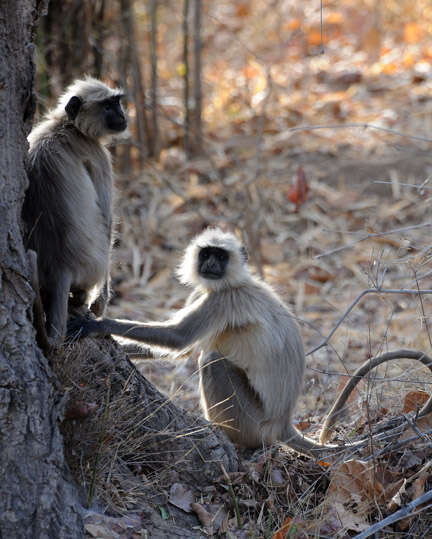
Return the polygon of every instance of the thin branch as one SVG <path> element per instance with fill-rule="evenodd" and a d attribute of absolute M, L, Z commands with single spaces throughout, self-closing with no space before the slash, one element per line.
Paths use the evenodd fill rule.
<path fill-rule="evenodd" d="M 420 224 L 408 226 L 390 230 L 390 231 L 375 233 L 371 233 L 367 234 L 356 240 L 350 243 L 325 252 L 319 255 L 315 255 L 315 259 L 317 259 L 334 254 L 343 250 L 351 248 L 361 242 L 378 237 L 381 237 L 417 229 L 426 228 L 432 226 L 432 222 L 428 222 Z"/>
<path fill-rule="evenodd" d="M 355 128 L 374 129 L 380 131 L 386 132 L 398 136 L 424 142 L 432 143 L 432 139 L 416 135 L 412 135 L 388 128 L 377 126 L 373 124 L 365 123 L 348 123 L 344 124 L 316 125 L 303 125 L 290 128 L 286 129 L 285 132 L 291 132 L 304 131 L 324 129 L 336 129 Z"/>
<path fill-rule="evenodd" d="M 432 385 L 432 381 L 427 381 L 423 379 L 410 379 L 395 377 L 379 376 L 374 375 L 372 379 L 374 382 L 378 381 L 395 382 L 399 382 L 407 384 L 419 384 Z M 317 373 L 329 376 L 340 376 L 346 378 L 353 378 L 354 376 L 346 372 L 332 371 L 321 369 L 315 368 L 308 365 L 306 369 Z"/>
<path fill-rule="evenodd" d="M 432 342 L 430 330 L 428 322 L 428 317 L 427 317 L 425 312 L 423 300 L 421 295 L 419 295 L 419 300 L 421 308 L 422 316 L 422 321 L 424 324 L 428 338 L 430 347 L 432 348 Z M 415 281 L 416 281 L 417 289 L 419 289 L 419 284 L 416 273 L 414 273 Z"/>
<path fill-rule="evenodd" d="M 323 54 L 324 54 L 325 50 L 324 51 L 323 34 L 323 0 L 320 0 L 320 53 Z"/>
<path fill-rule="evenodd" d="M 428 177 L 420 184 L 403 183 L 399 183 L 400 186 L 404 186 L 409 187 L 416 189 L 419 193 L 421 195 L 423 195 L 425 190 L 432 190 L 432 186 L 430 187 L 426 186 L 427 183 L 429 183 L 430 177 Z M 391 180 L 375 180 L 371 183 L 377 184 L 381 184 L 390 185 L 392 184 Z"/>
<path fill-rule="evenodd" d="M 409 424 L 413 431 L 417 434 L 420 439 L 432 448 L 432 442 L 430 438 L 428 438 L 427 434 L 421 431 L 419 428 L 416 424 L 414 420 L 405 414 L 403 414 L 406 420 Z"/>
<path fill-rule="evenodd" d="M 389 525 L 394 523 L 406 517 L 415 509 L 420 505 L 429 501 L 432 499 L 432 489 L 431 489 L 402 508 L 394 513 L 390 515 L 381 521 L 373 525 L 366 530 L 359 534 L 355 536 L 355 539 L 364 539 L 368 537 Z"/>
<path fill-rule="evenodd" d="M 363 459 L 367 462 L 373 458 L 381 457 L 386 454 L 391 453 L 397 450 L 413 441 L 418 440 L 418 436 L 417 434 L 400 441 L 396 443 L 390 443 L 385 447 L 379 451 L 373 456 L 372 455 Z M 432 433 L 432 429 L 429 429 L 425 431 L 422 434 L 427 435 Z M 397 426 L 394 433 L 388 437 L 395 437 L 399 434 L 396 432 Z"/>
<path fill-rule="evenodd" d="M 306 356 L 310 355 L 328 344 L 331 338 L 340 326 L 344 320 L 353 309 L 358 302 L 365 296 L 372 293 L 383 294 L 404 294 L 413 295 L 432 294 L 432 289 L 388 289 L 374 288 L 370 288 L 365 290 L 360 294 L 356 298 L 346 310 L 343 314 L 338 320 L 335 326 L 324 340 L 318 345 L 311 350 L 307 352 Z"/>

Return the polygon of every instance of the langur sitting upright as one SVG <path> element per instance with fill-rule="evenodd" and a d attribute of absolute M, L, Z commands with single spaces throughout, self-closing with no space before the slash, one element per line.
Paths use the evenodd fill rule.
<path fill-rule="evenodd" d="M 123 93 L 117 89 L 112 89 L 101 81 L 88 77 L 70 85 L 53 110 L 31 132 L 28 139 L 30 144 L 28 166 L 29 186 L 26 192 L 23 210 L 27 247 L 37 252 L 37 267 L 41 296 L 46 318 L 46 329 L 51 343 L 60 343 L 65 333 L 69 300 L 74 307 L 90 306 L 97 316 L 103 315 L 109 295 L 109 271 L 112 236 L 112 208 L 113 174 L 110 154 L 104 145 L 110 138 L 126 129 L 127 121 L 120 102 Z"/>
<path fill-rule="evenodd" d="M 284 441 L 299 452 L 310 454 L 340 449 L 336 446 L 321 445 L 303 436 L 293 425 L 293 413 L 302 385 L 305 366 L 305 358 L 302 340 L 296 320 L 277 294 L 266 284 L 250 273 L 246 252 L 234 235 L 212 228 L 205 231 L 191 242 L 186 251 L 178 272 L 182 283 L 196 287 L 188 304 L 166 323 L 145 323 L 105 319 L 99 320 L 73 319 L 70 326 L 71 334 L 80 329 L 83 336 L 112 334 L 168 349 L 183 350 L 196 343 L 203 349 L 200 361 L 200 386 L 204 411 L 207 418 L 224 429 L 232 441 L 243 446 L 254 448 L 277 441 Z M 344 401 L 339 400 L 336 413 L 342 408 Z"/>

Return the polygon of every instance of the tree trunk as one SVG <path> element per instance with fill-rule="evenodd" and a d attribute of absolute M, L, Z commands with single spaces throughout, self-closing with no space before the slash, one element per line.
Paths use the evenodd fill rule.
<path fill-rule="evenodd" d="M 138 157 L 140 167 L 142 167 L 148 155 L 153 155 L 154 147 L 147 118 L 146 104 L 146 90 L 141 68 L 140 56 L 137 45 L 135 26 L 135 17 L 131 0 L 120 0 L 121 20 L 123 27 L 123 34 L 122 45 L 125 49 L 124 67 L 122 65 L 119 71 L 125 70 L 122 76 L 125 86 L 127 83 L 127 73 L 130 67 L 131 72 L 132 86 L 132 94 L 136 112 L 136 134 L 138 149 L 139 150 Z"/>
<path fill-rule="evenodd" d="M 184 150 L 188 159 L 190 156 L 190 110 L 189 87 L 190 85 L 189 80 L 190 76 L 189 55 L 189 14 L 190 8 L 189 0 L 184 0 L 183 9 L 183 62 L 184 98 Z"/>
<path fill-rule="evenodd" d="M 83 73 L 94 74 L 95 59 L 93 53 L 92 41 L 97 41 L 98 37 L 92 31 L 92 24 L 98 15 L 96 12 L 97 6 L 95 2 L 88 2 L 84 0 L 50 0 L 48 14 L 41 22 L 41 31 L 49 80 L 52 94 L 57 95 L 70 83 L 76 78 L 81 77 Z"/>
<path fill-rule="evenodd" d="M 203 419 L 179 409 L 142 376 L 117 343 L 110 338 L 88 338 L 65 348 L 63 354 L 57 358 L 55 367 L 58 377 L 69 387 L 70 401 L 66 415 L 67 419 L 79 419 L 79 421 L 65 421 L 62 427 L 68 460 L 76 480 L 86 486 L 88 505 L 96 500 L 100 506 L 109 507 L 111 513 L 121 513 L 126 497 L 117 493 L 127 493 L 128 505 L 152 512 L 145 503 L 155 498 L 162 489 L 168 491 L 173 484 L 179 482 L 188 486 L 199 500 L 199 489 L 213 485 L 222 474 L 221 464 L 229 472 L 237 470 L 238 462 L 234 447 L 225 434 Z"/>
<path fill-rule="evenodd" d="M 151 86 L 150 84 L 151 96 L 152 124 L 152 129 L 153 141 L 152 145 L 153 149 L 153 157 L 157 160 L 159 160 L 160 149 L 159 146 L 159 133 L 158 110 L 158 71 L 157 48 L 157 18 L 158 0 L 150 0 L 151 39 L 150 47 L 151 53 Z"/>
<path fill-rule="evenodd" d="M 32 43 L 36 18 L 47 4 L 39 0 L 3 0 L 0 6 L 0 107 L 3 115 L 0 125 L 0 391 L 0 539 L 79 539 L 84 533 L 82 514 L 88 526 L 96 518 L 106 518 L 99 512 L 84 512 L 69 469 L 85 491 L 87 504 L 94 508 L 97 498 L 113 513 L 136 511 L 138 525 L 153 533 L 152 537 L 197 537 L 203 535 L 189 531 L 199 524 L 195 515 L 185 513 L 175 507 L 170 508 L 171 521 L 161 517 L 155 503 L 166 503 L 166 492 L 178 481 L 188 485 L 199 499 L 199 486 L 212 484 L 222 473 L 222 466 L 229 472 L 237 469 L 237 458 L 234 448 L 225 435 L 204 421 L 178 409 L 141 376 L 115 343 L 108 339 L 96 340 L 74 346 L 63 346 L 49 362 L 37 347 L 32 322 L 32 307 L 34 292 L 31 286 L 30 266 L 22 240 L 20 225 L 21 208 L 27 181 L 25 170 L 26 140 L 35 108 L 32 90 L 34 72 Z M 63 419 L 65 399 L 59 389 L 59 380 L 70 398 L 60 433 L 59 424 Z M 67 441 L 65 451 L 63 433 Z"/>
<path fill-rule="evenodd" d="M 202 99 L 201 76 L 202 67 L 201 62 L 202 57 L 201 20 L 201 15 L 202 5 L 201 0 L 195 0 L 194 3 L 194 127 L 194 149 L 195 153 L 200 154 L 202 151 Z"/>
<path fill-rule="evenodd" d="M 0 5 L 0 109 L 2 113 L 0 128 L 0 370 L 0 465 L 1 473 L 0 496 L 0 537 L 7 539 L 20 538 L 78 538 L 84 535 L 77 494 L 69 479 L 63 452 L 63 443 L 57 423 L 61 410 L 57 393 L 53 387 L 50 366 L 37 347 L 31 321 L 32 311 L 33 291 L 29 283 L 29 267 L 20 232 L 20 215 L 23 195 L 27 182 L 24 165 L 27 145 L 25 137 L 29 129 L 34 109 L 32 87 L 34 75 L 33 56 L 33 38 L 35 19 L 46 3 L 35 0 L 3 0 Z"/>

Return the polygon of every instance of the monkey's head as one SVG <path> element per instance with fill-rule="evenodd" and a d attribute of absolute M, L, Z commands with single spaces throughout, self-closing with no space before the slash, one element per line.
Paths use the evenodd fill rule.
<path fill-rule="evenodd" d="M 56 110 L 62 114 L 66 113 L 69 122 L 72 122 L 77 129 L 87 136 L 94 138 L 99 138 L 120 133 L 124 131 L 127 127 L 127 120 L 121 105 L 120 100 L 123 96 L 121 89 L 113 89 L 109 87 L 104 83 L 88 76 L 85 80 L 77 80 L 69 86 L 64 94 L 60 99 Z"/>
<path fill-rule="evenodd" d="M 194 239 L 187 248 L 177 273 L 181 282 L 185 284 L 195 286 L 199 285 L 208 290 L 216 291 L 240 286 L 250 280 L 250 271 L 247 262 L 248 258 L 246 249 L 233 234 L 224 232 L 218 228 L 208 228 Z"/>

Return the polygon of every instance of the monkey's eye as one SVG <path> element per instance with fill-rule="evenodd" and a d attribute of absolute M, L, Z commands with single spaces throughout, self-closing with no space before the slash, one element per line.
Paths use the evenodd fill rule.
<path fill-rule="evenodd" d="M 105 112 L 106 112 L 110 111 L 112 107 L 111 103 L 104 103 L 104 104 L 103 108 Z"/>
<path fill-rule="evenodd" d="M 217 255 L 218 260 L 222 262 L 225 262 L 226 261 L 228 257 L 227 253 L 222 252 Z"/>

